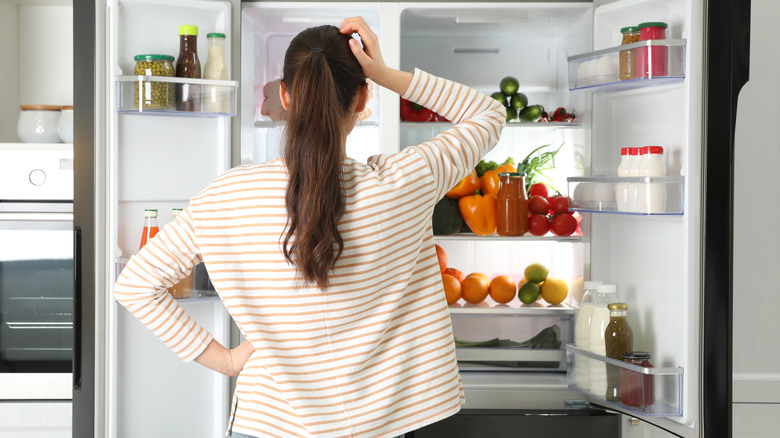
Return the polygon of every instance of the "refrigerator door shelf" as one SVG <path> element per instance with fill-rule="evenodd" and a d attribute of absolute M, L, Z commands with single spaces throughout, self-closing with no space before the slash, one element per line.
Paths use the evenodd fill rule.
<path fill-rule="evenodd" d="M 567 359 L 569 364 L 568 371 L 568 384 L 569 388 L 580 392 L 596 400 L 598 404 L 621 411 L 651 417 L 681 417 L 683 413 L 682 398 L 683 379 L 684 371 L 682 367 L 643 367 L 590 352 L 572 345 L 566 345 Z M 581 376 L 577 375 L 576 366 L 590 366 L 591 370 L 594 361 L 606 366 L 606 374 L 613 372 L 620 376 L 622 386 L 629 382 L 631 386 L 631 394 L 624 398 L 621 393 L 621 398 L 625 400 L 629 397 L 633 400 L 630 406 L 619 401 L 608 401 L 604 395 L 597 395 L 590 391 L 580 387 L 577 383 Z M 637 402 L 635 407 L 633 401 Z"/>
<path fill-rule="evenodd" d="M 568 57 L 569 73 L 569 89 L 573 91 L 610 92 L 661 85 L 680 83 L 685 79 L 685 54 L 686 40 L 647 40 Z M 633 73 L 628 76 L 624 74 L 627 64 Z M 624 65 L 621 73 L 621 61 Z"/>
<path fill-rule="evenodd" d="M 174 297 L 180 302 L 203 301 L 216 301 L 220 299 L 211 282 L 207 272 L 203 263 L 195 266 L 190 277 L 191 286 L 183 290 L 187 293 L 190 295 L 179 297 L 173 292 Z M 129 260 L 128 258 L 116 258 L 114 266 L 114 283 L 116 281 Z M 171 293 L 170 287 L 168 292 Z"/>
<path fill-rule="evenodd" d="M 199 117 L 235 116 L 237 112 L 237 97 L 238 81 L 218 80 L 139 75 L 135 76 L 120 76 L 116 77 L 117 113 L 129 114 L 165 115 Z M 200 102 L 200 111 L 177 111 L 175 107 L 175 90 L 176 86 L 188 86 L 192 92 L 197 93 L 197 98 Z"/>
<path fill-rule="evenodd" d="M 615 177 L 598 176 L 594 177 L 568 177 L 568 192 L 572 202 L 571 211 L 640 215 L 683 215 L 684 176 L 646 177 Z"/>

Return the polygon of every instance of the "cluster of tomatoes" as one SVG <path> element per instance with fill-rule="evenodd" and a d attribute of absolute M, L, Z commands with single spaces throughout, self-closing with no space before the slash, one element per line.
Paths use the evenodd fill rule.
<path fill-rule="evenodd" d="M 535 236 L 542 236 L 550 232 L 557 236 L 569 236 L 575 233 L 578 227 L 578 220 L 574 217 L 574 213 L 569 211 L 571 204 L 570 198 L 556 193 L 550 196 L 547 186 L 542 183 L 535 183 L 529 188 L 528 209 L 528 225 L 529 233 Z"/>

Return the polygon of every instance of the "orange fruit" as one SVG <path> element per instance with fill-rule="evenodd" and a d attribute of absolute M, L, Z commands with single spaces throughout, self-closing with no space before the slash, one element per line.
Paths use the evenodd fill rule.
<path fill-rule="evenodd" d="M 454 304 L 461 298 L 462 292 L 461 285 L 460 281 L 452 275 L 446 274 L 442 274 L 442 280 L 445 293 L 448 305 Z"/>
<path fill-rule="evenodd" d="M 437 244 L 435 244 L 436 251 L 438 260 L 440 267 L 440 272 L 443 273 L 447 268 L 447 257 L 446 253 L 442 247 L 441 247 Z"/>
<path fill-rule="evenodd" d="M 448 274 L 456 278 L 461 283 L 466 276 L 463 272 L 459 270 L 454 268 L 448 267 L 449 268 L 445 269 L 444 274 Z"/>
<path fill-rule="evenodd" d="M 478 304 L 485 300 L 489 293 L 489 287 L 490 283 L 482 277 L 473 274 L 466 277 L 461 284 L 462 298 L 469 303 L 474 304 Z"/>
<path fill-rule="evenodd" d="M 486 274 L 479 272 L 476 272 L 468 274 L 468 276 L 477 276 L 483 279 L 489 284 L 491 280 L 491 278 Z"/>
<path fill-rule="evenodd" d="M 508 275 L 500 275 L 494 278 L 493 278 L 489 285 L 489 294 L 492 299 L 498 303 L 504 304 L 513 300 L 516 294 L 517 289 L 513 280 Z"/>

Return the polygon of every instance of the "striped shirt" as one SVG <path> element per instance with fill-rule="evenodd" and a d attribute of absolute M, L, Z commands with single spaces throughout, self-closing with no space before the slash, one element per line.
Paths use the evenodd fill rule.
<path fill-rule="evenodd" d="M 231 415 L 232 431 L 260 437 L 390 437 L 424 426 L 456 413 L 465 400 L 455 356 L 451 325 L 433 240 L 431 221 L 434 205 L 497 143 L 505 121 L 505 110 L 498 102 L 468 87 L 416 70 L 404 98 L 423 104 L 456 124 L 429 141 L 396 153 L 371 157 L 366 164 L 346 159 L 341 170 L 346 209 L 338 225 L 345 247 L 330 276 L 330 289 L 323 291 L 314 286 L 299 286 L 295 269 L 285 261 L 281 248 L 287 219 L 285 195 L 288 176 L 282 160 L 236 167 L 226 172 L 190 200 L 190 205 L 129 261 L 115 287 L 116 298 L 185 362 L 196 358 L 212 339 L 165 291 L 203 260 L 218 294 L 241 331 L 256 349 L 238 377 Z"/>

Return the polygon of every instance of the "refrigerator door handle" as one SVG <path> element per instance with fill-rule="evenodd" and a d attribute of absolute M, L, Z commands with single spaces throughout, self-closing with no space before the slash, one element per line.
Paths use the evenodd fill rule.
<path fill-rule="evenodd" d="M 81 245 L 82 239 L 82 231 L 81 227 L 74 227 L 74 267 L 73 274 L 74 272 L 73 327 L 73 363 L 72 367 L 73 391 L 80 391 L 82 384 L 82 365 L 81 361 L 82 343 L 81 328 L 82 322 L 82 283 L 81 279 L 82 257 L 82 249 Z"/>

